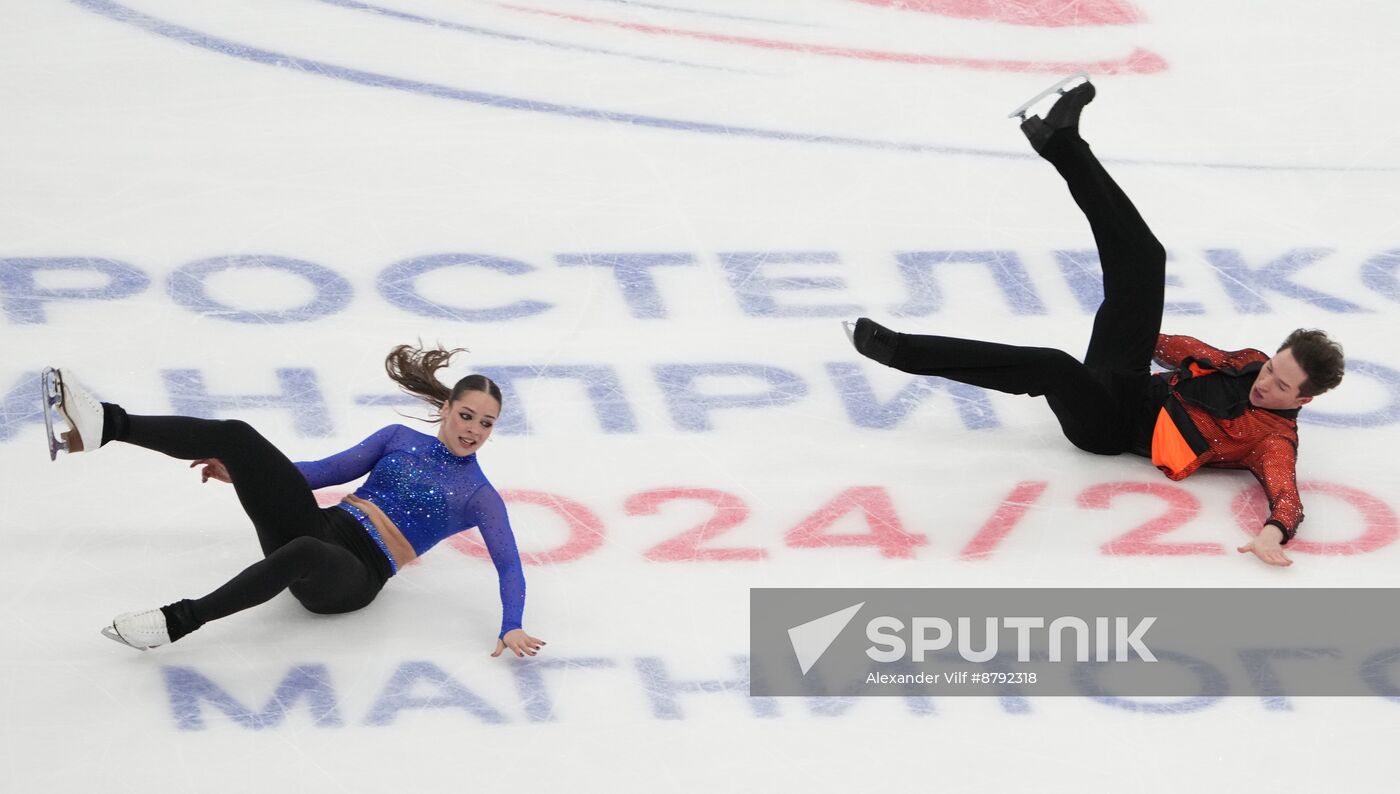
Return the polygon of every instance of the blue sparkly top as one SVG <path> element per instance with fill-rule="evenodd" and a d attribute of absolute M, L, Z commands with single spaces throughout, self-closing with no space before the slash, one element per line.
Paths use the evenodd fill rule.
<path fill-rule="evenodd" d="M 320 461 L 295 463 L 313 490 L 352 481 L 368 473 L 369 477 L 355 494 L 380 508 L 421 556 L 444 538 L 477 526 L 498 574 L 503 613 L 501 635 L 521 627 L 526 588 L 520 559 L 503 500 L 479 467 L 475 455 L 457 456 L 435 437 L 397 424 L 382 428 L 352 448 Z M 377 531 L 358 510 L 353 511 L 382 547 Z"/>

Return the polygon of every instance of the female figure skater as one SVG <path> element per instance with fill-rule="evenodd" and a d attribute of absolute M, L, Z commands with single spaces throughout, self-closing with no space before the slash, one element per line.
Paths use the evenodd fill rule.
<path fill-rule="evenodd" d="M 1084 450 L 1106 456 L 1130 452 L 1149 458 L 1170 478 L 1178 481 L 1203 466 L 1249 469 L 1264 487 L 1271 513 L 1255 539 L 1239 548 L 1274 566 L 1292 564 L 1280 547 L 1293 537 L 1304 515 L 1295 480 L 1298 408 L 1340 383 L 1344 368 L 1342 350 L 1321 331 L 1299 329 L 1287 338 L 1272 358 L 1260 350 L 1222 351 L 1190 337 L 1160 335 L 1165 283 L 1165 251 L 1133 205 L 1095 157 L 1077 129 L 1082 109 L 1095 97 L 1095 87 L 1086 81 L 1062 95 L 1043 119 L 1033 115 L 1021 125 L 1036 152 L 1056 167 L 1090 224 L 1102 263 L 1105 298 L 1097 313 L 1083 363 L 1063 351 L 953 338 L 898 333 L 862 317 L 846 330 L 858 352 L 878 362 L 912 374 L 938 376 L 1007 393 L 1045 396 L 1069 441 Z M 1153 360 L 1171 371 L 1151 375 Z"/>
<path fill-rule="evenodd" d="M 207 623 L 265 602 L 287 588 L 307 610 L 321 614 L 345 613 L 366 607 L 400 568 L 452 534 L 478 526 L 499 578 L 503 617 L 494 657 L 509 649 L 518 656 L 534 656 L 545 643 L 522 629 L 525 586 L 520 559 L 502 499 L 481 470 L 476 454 L 489 439 L 502 407 L 498 385 L 480 374 L 461 378 L 450 391 L 435 376 L 458 350 L 424 349 L 401 345 L 386 357 L 386 372 L 405 391 L 435 407 L 439 429 L 434 437 L 400 425 L 386 426 L 348 450 L 319 461 L 294 463 L 245 422 L 132 415 L 116 404 L 100 403 L 64 370 L 45 371 L 53 395 L 45 412 L 56 408 L 72 429 L 64 435 L 68 452 L 91 451 L 115 440 L 140 446 L 201 466 L 203 478 L 231 482 L 257 533 L 265 557 L 205 597 L 181 600 L 158 609 L 121 614 L 102 633 L 141 651 L 174 642 Z M 334 507 L 318 508 L 312 490 L 353 480 L 371 475 L 356 492 Z"/>

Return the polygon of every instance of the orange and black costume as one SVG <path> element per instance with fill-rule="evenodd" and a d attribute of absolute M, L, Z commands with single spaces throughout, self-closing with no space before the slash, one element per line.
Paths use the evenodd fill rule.
<path fill-rule="evenodd" d="M 1249 392 L 1268 355 L 1259 350 L 1221 351 L 1188 336 L 1161 336 L 1153 359 L 1171 371 L 1154 376 L 1162 405 L 1155 421 L 1150 452 L 1153 463 L 1173 480 L 1181 480 L 1203 466 L 1249 469 L 1261 483 L 1269 500 L 1270 522 L 1283 530 L 1285 543 L 1292 538 L 1304 516 L 1295 478 L 1297 444 L 1297 410 L 1273 410 L 1257 408 L 1249 403 Z"/>
<path fill-rule="evenodd" d="M 1270 522 L 1282 530 L 1285 543 L 1292 538 L 1303 516 L 1294 476 L 1297 440 L 1295 411 L 1274 411 L 1253 407 L 1247 399 L 1255 377 L 1268 356 L 1257 349 L 1225 353 L 1189 337 L 1160 335 L 1165 279 L 1165 251 L 1128 198 L 1103 168 L 1075 127 L 1056 131 L 1039 153 L 1062 174 L 1072 195 L 1091 225 L 1103 271 L 1104 296 L 1083 361 L 1057 349 L 1015 346 L 950 337 L 896 333 L 862 318 L 854 333 L 857 350 L 876 361 L 913 374 L 937 376 L 1008 393 L 1045 397 L 1070 442 L 1089 452 L 1113 455 L 1129 452 L 1151 458 L 1171 479 L 1183 479 L 1201 466 L 1246 468 L 1260 480 L 1270 501 Z M 1171 371 L 1154 375 L 1150 367 L 1154 360 Z"/>

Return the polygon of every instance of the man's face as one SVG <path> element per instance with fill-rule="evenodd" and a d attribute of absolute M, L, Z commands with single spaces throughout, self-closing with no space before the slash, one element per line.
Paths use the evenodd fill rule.
<path fill-rule="evenodd" d="M 1299 396 L 1299 389 L 1306 380 L 1306 375 L 1293 356 L 1290 349 L 1283 349 L 1266 362 L 1256 378 L 1249 396 L 1251 404 L 1256 407 L 1278 410 L 1287 410 L 1297 408 L 1313 399 Z"/>

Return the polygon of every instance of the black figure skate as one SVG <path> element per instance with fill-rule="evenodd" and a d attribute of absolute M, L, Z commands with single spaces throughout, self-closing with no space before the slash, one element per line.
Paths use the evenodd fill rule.
<path fill-rule="evenodd" d="M 1021 105 L 1008 116 L 1022 118 L 1021 128 L 1035 151 L 1041 153 L 1050 139 L 1056 132 L 1066 129 L 1077 129 L 1081 112 L 1095 97 L 1097 91 L 1086 73 L 1079 72 L 1059 81 Z M 1038 115 L 1025 116 L 1032 106 L 1054 93 L 1060 96 L 1042 120 Z M 1064 87 L 1078 80 L 1084 81 L 1071 88 Z"/>

